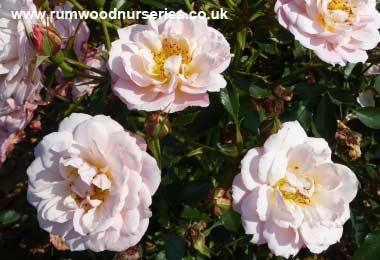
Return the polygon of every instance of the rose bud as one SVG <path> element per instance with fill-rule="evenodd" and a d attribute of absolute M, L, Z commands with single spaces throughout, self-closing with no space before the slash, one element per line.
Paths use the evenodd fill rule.
<path fill-rule="evenodd" d="M 41 121 L 39 120 L 34 120 L 29 124 L 29 128 L 33 131 L 37 132 L 42 130 L 42 128 Z"/>
<path fill-rule="evenodd" d="M 149 115 L 146 119 L 144 126 L 144 131 L 148 136 L 156 138 L 156 137 L 161 138 L 165 137 L 170 131 L 170 122 L 168 118 L 159 113 L 156 113 Z"/>
<path fill-rule="evenodd" d="M 225 190 L 221 188 L 214 189 L 216 190 L 211 191 L 211 198 L 212 202 L 213 212 L 215 216 L 220 216 L 226 213 L 231 210 L 232 206 L 232 200 L 231 191 L 229 190 Z"/>
<path fill-rule="evenodd" d="M 40 25 L 35 25 L 32 32 L 31 37 L 32 40 L 35 48 L 38 54 L 43 55 L 51 56 L 57 53 L 61 48 L 62 40 L 57 33 L 56 33 L 54 29 L 48 27 L 44 27 Z"/>
<path fill-rule="evenodd" d="M 293 97 L 293 93 L 289 90 L 283 86 L 281 85 L 279 85 L 275 87 L 273 91 L 275 95 L 279 98 L 284 101 L 291 101 Z"/>

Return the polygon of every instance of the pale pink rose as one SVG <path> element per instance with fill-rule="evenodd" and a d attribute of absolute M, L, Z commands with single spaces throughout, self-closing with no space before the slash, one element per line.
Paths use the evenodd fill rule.
<path fill-rule="evenodd" d="M 0 170 L 8 155 L 13 151 L 14 147 L 14 145 L 18 143 L 24 139 L 25 137 L 25 133 L 21 130 L 10 134 L 4 131 L 0 130 Z"/>
<path fill-rule="evenodd" d="M 72 38 L 74 39 L 73 49 L 78 59 L 82 60 L 85 56 L 84 49 L 86 48 L 85 43 L 86 45 L 90 35 L 90 30 L 85 21 L 78 19 L 58 19 L 54 21 L 55 28 L 62 40 L 62 48 L 65 48 L 69 40 Z M 55 11 L 59 12 L 68 11 L 72 11 L 72 5 L 68 2 L 63 6 L 56 6 Z"/>
<path fill-rule="evenodd" d="M 12 97 L 19 105 L 23 105 L 24 101 L 37 93 L 41 87 L 40 77 L 41 78 L 39 70 L 35 68 L 34 62 L 36 54 L 30 42 L 28 41 L 27 34 L 32 32 L 32 27 L 36 20 L 21 20 L 13 19 L 11 15 L 11 10 L 28 11 L 36 11 L 36 8 L 32 0 L 2 0 L 0 3 L 0 86 L 0 100 L 5 100 Z"/>
<path fill-rule="evenodd" d="M 314 51 L 317 56 L 324 61 L 333 65 L 337 64 L 344 65 L 348 62 L 352 63 L 365 62 L 368 58 L 366 50 L 372 49 L 376 47 L 380 40 L 380 35 L 378 30 L 380 27 L 380 15 L 376 8 L 376 0 L 277 0 L 275 7 L 275 11 L 278 15 L 278 19 L 281 25 L 289 30 L 302 45 Z"/>
<path fill-rule="evenodd" d="M 147 25 L 134 25 L 118 30 L 120 39 L 112 43 L 108 65 L 113 81 L 112 87 L 115 94 L 131 109 L 150 111 L 164 110 L 171 113 L 179 111 L 191 106 L 198 106 L 205 107 L 209 105 L 208 92 L 217 92 L 226 86 L 226 81 L 221 74 L 229 66 L 231 57 L 229 44 L 221 33 L 207 25 L 207 19 L 189 19 L 189 15 L 180 11 L 176 14 L 184 18 L 150 20 Z"/>
<path fill-rule="evenodd" d="M 298 121 L 284 123 L 278 133 L 271 135 L 265 143 L 263 147 L 251 149 L 245 156 L 241 164 L 241 173 L 236 176 L 233 183 L 233 195 L 234 209 L 241 214 L 243 226 L 247 234 L 254 235 L 250 243 L 257 244 L 267 244 L 271 251 L 276 255 L 287 258 L 291 255 L 295 256 L 302 247 L 307 247 L 312 253 L 319 253 L 340 240 L 343 230 L 343 225 L 350 217 L 349 203 L 356 195 L 358 187 L 358 181 L 355 175 L 348 167 L 331 162 L 331 151 L 325 139 L 308 137 Z"/>
<path fill-rule="evenodd" d="M 29 202 L 37 208 L 37 214 L 40 227 L 52 234 L 60 237 L 65 244 L 72 250 L 82 250 L 89 249 L 96 252 L 106 250 L 121 251 L 137 244 L 146 232 L 151 214 L 149 207 L 152 202 L 151 198 L 158 188 L 160 181 L 160 171 L 155 160 L 146 151 L 146 144 L 143 139 L 125 131 L 121 125 L 107 116 L 99 115 L 93 117 L 86 114 L 73 114 L 61 122 L 58 132 L 52 133 L 44 137 L 35 150 L 36 159 L 27 170 L 29 181 L 27 196 Z"/>
<path fill-rule="evenodd" d="M 0 101 L 0 168 L 6 159 L 13 149 L 15 144 L 19 142 L 24 138 L 24 134 L 23 130 L 31 120 L 33 116 L 33 111 L 38 107 L 32 104 L 26 103 L 22 106 L 17 106 L 15 99 L 8 99 L 5 101 Z"/>

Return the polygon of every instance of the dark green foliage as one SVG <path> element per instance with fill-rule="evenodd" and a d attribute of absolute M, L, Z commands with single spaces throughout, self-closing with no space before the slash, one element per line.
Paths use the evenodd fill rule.
<path fill-rule="evenodd" d="M 223 8 L 228 11 L 229 20 L 210 21 L 209 24 L 222 32 L 230 43 L 234 58 L 229 69 L 225 74 L 229 85 L 219 93 L 210 94 L 211 105 L 207 108 L 189 108 L 184 111 L 169 115 L 171 130 L 167 136 L 157 141 L 162 171 L 162 184 L 153 199 L 152 209 L 153 213 L 148 231 L 139 245 L 142 249 L 143 259 L 191 260 L 214 259 L 281 259 L 272 256 L 265 245 L 259 246 L 249 243 L 251 237 L 244 234 L 239 215 L 231 211 L 221 216 L 214 216 L 209 197 L 210 191 L 218 187 L 229 189 L 235 175 L 239 173 L 240 161 L 248 149 L 262 145 L 268 132 L 275 130 L 279 121 L 299 120 L 310 136 L 323 137 L 328 141 L 333 151 L 333 160 L 348 166 L 356 173 L 361 185 L 358 196 L 351 205 L 351 220 L 346 223 L 344 234 L 340 242 L 318 256 L 312 254 L 306 249 L 301 251 L 297 257 L 301 259 L 345 259 L 366 260 L 379 259 L 380 245 L 380 130 L 380 108 L 361 108 L 356 101 L 358 93 L 366 89 L 372 89 L 380 95 L 380 77 L 365 76 L 366 65 L 359 64 L 345 68 L 337 66 L 333 67 L 322 62 L 311 52 L 294 40 L 292 35 L 279 26 L 273 11 L 275 0 L 265 1 L 231 1 L 205 0 L 199 1 L 159 0 L 128 1 L 115 0 L 106 2 L 105 9 L 131 10 L 188 9 L 188 3 L 194 3 L 195 10 L 209 10 Z M 113 259 L 114 252 L 93 253 L 88 251 L 71 253 L 56 251 L 49 242 L 48 234 L 39 228 L 35 209 L 26 202 L 27 175 L 25 171 L 33 159 L 33 148 L 43 136 L 56 130 L 60 121 L 73 112 L 109 115 L 130 131 L 142 134 L 145 120 L 149 113 L 127 110 L 126 106 L 110 92 L 110 83 L 107 78 L 91 95 L 77 103 L 73 103 L 69 100 L 56 98 L 48 106 L 40 107 L 34 118 L 41 120 L 43 130 L 39 132 L 26 131 L 27 137 L 11 154 L 0 172 L 0 259 Z M 362 156 L 354 161 L 349 158 L 347 150 L 336 141 L 337 120 L 344 121 L 353 130 L 362 135 Z M 263 109 L 256 111 L 254 101 L 260 104 L 267 98 L 274 95 L 274 88 L 281 85 L 293 92 L 292 100 L 279 102 L 281 111 L 272 117 Z M 91 44 L 97 45 L 104 40 L 100 26 L 92 21 L 87 21 L 92 31 Z M 374 49 L 370 60 L 380 61 L 376 54 L 380 49 Z M 90 9 L 90 1 L 78 1 Z M 110 31 L 111 39 L 117 39 L 116 31 Z M 196 240 L 191 232 L 198 232 Z M 122 21 L 113 21 L 122 26 Z M 47 93 L 49 86 L 42 92 Z"/>

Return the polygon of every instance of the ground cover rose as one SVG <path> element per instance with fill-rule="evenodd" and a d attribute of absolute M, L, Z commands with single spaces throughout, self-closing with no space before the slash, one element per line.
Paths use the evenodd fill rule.
<path fill-rule="evenodd" d="M 86 114 L 73 114 L 61 122 L 58 132 L 52 133 L 44 137 L 35 150 L 35 160 L 27 170 L 29 181 L 27 197 L 29 202 L 36 207 L 39 224 L 45 230 L 53 235 L 60 237 L 65 244 L 72 250 L 80 250 L 89 249 L 96 252 L 105 250 L 122 251 L 138 243 L 147 229 L 151 212 L 149 208 L 151 204 L 151 197 L 156 191 L 160 182 L 160 171 L 155 160 L 146 151 L 146 145 L 143 139 L 124 130 L 122 126 L 108 116 L 98 115 L 93 117 Z"/>
<path fill-rule="evenodd" d="M 302 247 L 307 247 L 312 253 L 320 253 L 331 245 L 339 241 L 343 231 L 343 225 L 350 217 L 349 203 L 356 195 L 358 187 L 358 181 L 355 175 L 348 167 L 331 162 L 331 151 L 325 139 L 308 137 L 299 123 L 296 121 L 284 123 L 279 131 L 268 138 L 263 147 L 250 149 L 241 162 L 241 173 L 236 176 L 233 183 L 233 195 L 234 209 L 241 214 L 242 221 L 246 234 L 254 235 L 251 242 L 255 244 L 266 244 L 275 255 L 286 257 L 297 254 Z"/>
<path fill-rule="evenodd" d="M 324 61 L 333 65 L 337 64 L 344 65 L 348 62 L 352 63 L 365 62 L 368 58 L 366 51 L 375 48 L 380 41 L 380 35 L 378 30 L 380 27 L 380 15 L 376 8 L 376 0 L 317 0 L 313 1 L 307 0 L 277 0 L 275 7 L 275 12 L 277 13 L 279 22 L 282 26 L 289 30 L 302 45 L 314 51 L 317 56 Z"/>
<path fill-rule="evenodd" d="M 24 101 L 35 95 L 41 87 L 40 81 L 41 77 L 39 70 L 35 68 L 35 61 L 36 53 L 30 41 L 29 43 L 27 34 L 33 32 L 33 24 L 37 22 L 33 19 L 29 20 L 21 20 L 13 19 L 11 15 L 11 10 L 26 11 L 36 11 L 36 8 L 32 0 L 2 0 L 0 3 L 0 99 L 4 101 L 9 98 L 13 98 L 19 105 L 23 105 Z"/>
<path fill-rule="evenodd" d="M 118 30 L 119 39 L 112 43 L 108 65 L 113 81 L 112 87 L 115 94 L 131 109 L 150 111 L 162 110 L 173 113 L 184 109 L 190 106 L 198 106 L 205 107 L 209 105 L 208 92 L 216 92 L 225 87 L 227 83 L 221 73 L 226 70 L 229 65 L 231 57 L 229 44 L 221 33 L 207 25 L 207 20 L 199 18 L 190 20 L 188 15 L 179 10 L 177 19 L 169 19 L 163 18 L 156 20 L 150 20 L 147 25 L 134 25 Z"/>

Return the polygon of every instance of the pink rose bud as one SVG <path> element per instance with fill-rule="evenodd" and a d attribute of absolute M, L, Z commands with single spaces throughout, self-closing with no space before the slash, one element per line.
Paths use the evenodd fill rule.
<path fill-rule="evenodd" d="M 148 136 L 153 137 L 163 138 L 164 137 L 170 132 L 170 123 L 169 119 L 165 116 L 159 113 L 154 113 L 147 117 L 144 126 L 144 131 Z"/>
<path fill-rule="evenodd" d="M 231 191 L 229 190 L 225 190 L 221 188 L 214 189 L 216 190 L 211 191 L 211 195 L 213 210 L 214 215 L 219 216 L 220 216 L 226 213 L 231 210 L 232 206 L 232 200 Z"/>
<path fill-rule="evenodd" d="M 42 130 L 42 128 L 41 121 L 39 120 L 34 120 L 29 124 L 29 128 L 34 131 L 36 132 Z"/>
<path fill-rule="evenodd" d="M 57 53 L 61 48 L 62 41 L 60 37 L 55 31 L 54 29 L 48 27 L 44 27 L 40 25 L 35 25 L 32 32 L 31 37 L 32 40 L 35 48 L 38 54 L 51 56 Z M 47 40 L 49 42 L 44 42 Z"/>

